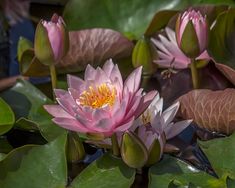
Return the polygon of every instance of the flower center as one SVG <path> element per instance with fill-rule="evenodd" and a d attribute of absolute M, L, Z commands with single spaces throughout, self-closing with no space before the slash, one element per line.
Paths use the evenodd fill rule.
<path fill-rule="evenodd" d="M 100 108 L 107 105 L 112 106 L 113 106 L 116 98 L 116 88 L 112 86 L 110 86 L 105 83 L 95 87 L 89 86 L 89 89 L 85 91 L 80 95 L 79 100 L 79 104 L 83 106 L 88 106 L 95 109 L 98 108 Z"/>
<path fill-rule="evenodd" d="M 150 123 L 151 119 L 151 115 L 149 110 L 147 108 L 146 112 L 143 113 L 141 117 L 141 119 L 143 123 L 143 125 L 148 125 L 146 124 Z"/>

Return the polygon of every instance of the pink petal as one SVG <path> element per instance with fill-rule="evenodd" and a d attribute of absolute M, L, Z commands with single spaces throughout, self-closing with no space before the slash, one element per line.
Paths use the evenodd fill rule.
<path fill-rule="evenodd" d="M 205 59 L 206 60 L 210 60 L 211 58 L 206 50 L 201 54 L 201 55 L 196 58 L 196 60 L 200 60 Z"/>
<path fill-rule="evenodd" d="M 127 130 L 132 126 L 134 121 L 134 117 L 132 117 L 128 122 L 116 128 L 113 132 L 123 132 Z"/>
<path fill-rule="evenodd" d="M 57 25 L 57 24 L 50 22 L 49 23 L 45 22 L 44 23 L 43 25 L 46 27 L 48 34 L 48 36 L 50 43 L 54 56 L 55 60 L 58 60 L 59 57 L 61 52 L 62 44 L 62 37 L 63 39 L 62 35 L 61 30 Z"/>
<path fill-rule="evenodd" d="M 57 101 L 62 108 L 71 115 L 74 116 L 76 115 L 75 110 L 77 107 L 76 103 L 73 101 L 72 97 L 68 94 L 69 95 L 65 95 L 67 96 L 62 98 L 57 98 Z"/>
<path fill-rule="evenodd" d="M 96 84 L 96 85 L 100 85 L 104 83 L 111 83 L 111 79 L 110 81 L 109 76 L 108 78 L 106 74 L 99 66 L 96 70 L 96 74 L 94 79 Z"/>
<path fill-rule="evenodd" d="M 56 117 L 69 118 L 73 118 L 70 114 L 65 111 L 60 105 L 45 105 L 43 106 L 45 110 L 53 116 Z"/>
<path fill-rule="evenodd" d="M 103 66 L 103 69 L 107 76 L 110 77 L 112 71 L 114 67 L 114 65 L 112 61 L 112 59 L 108 59 L 110 60 L 107 60 Z"/>
<path fill-rule="evenodd" d="M 75 101 L 80 98 L 80 94 L 79 91 L 72 88 L 68 88 L 68 91 L 70 95 L 73 99 Z"/>
<path fill-rule="evenodd" d="M 118 79 L 118 82 L 120 86 L 119 91 L 122 91 L 123 89 L 123 81 L 120 71 L 118 67 L 118 65 L 115 65 L 113 69 L 112 70 L 110 78 L 114 83 L 116 79 L 117 81 Z"/>
<path fill-rule="evenodd" d="M 85 82 L 81 78 L 71 75 L 67 75 L 67 80 L 69 88 L 72 88 L 79 91 L 84 90 L 84 87 L 83 86 Z"/>
<path fill-rule="evenodd" d="M 151 103 L 154 98 L 157 94 L 159 92 L 155 91 L 151 91 L 149 92 L 145 95 L 143 96 L 137 109 L 135 113 L 135 117 L 137 117 L 141 115 L 148 107 Z"/>
<path fill-rule="evenodd" d="M 90 80 L 94 80 L 96 75 L 96 70 L 89 64 L 88 64 L 85 71 L 84 75 L 84 79 L 85 81 Z"/>
<path fill-rule="evenodd" d="M 192 120 L 185 120 L 183 121 L 182 121 L 175 123 L 170 124 L 165 127 L 164 130 L 166 137 L 167 140 L 172 138 L 179 134 L 180 133 L 191 124 Z"/>
<path fill-rule="evenodd" d="M 71 130 L 76 132 L 85 133 L 90 133 L 91 131 L 79 123 L 77 120 L 68 118 L 64 118 L 56 117 L 57 118 L 53 118 L 52 121 L 58 125 L 66 129 Z"/>
<path fill-rule="evenodd" d="M 64 96 L 66 93 L 67 95 L 67 91 L 60 89 L 54 89 L 55 96 L 58 98 L 60 98 Z"/>
<path fill-rule="evenodd" d="M 162 115 L 164 119 L 165 123 L 165 125 L 168 125 L 174 118 L 179 108 L 180 104 L 178 101 L 177 103 L 176 103 L 172 105 L 164 111 Z"/>
<path fill-rule="evenodd" d="M 95 121 L 99 121 L 101 119 L 106 118 L 110 118 L 110 114 L 107 110 L 102 108 L 97 108 L 99 109 L 94 109 L 92 113 L 92 119 Z"/>
<path fill-rule="evenodd" d="M 124 87 L 127 87 L 131 93 L 133 93 L 137 91 L 137 89 L 139 89 L 141 78 L 142 71 L 142 67 L 140 67 L 136 69 L 128 76 L 129 77 L 125 80 Z"/>

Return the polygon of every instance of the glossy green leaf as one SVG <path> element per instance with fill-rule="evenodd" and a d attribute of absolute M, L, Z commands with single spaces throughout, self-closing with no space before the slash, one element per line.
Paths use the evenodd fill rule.
<path fill-rule="evenodd" d="M 109 28 L 131 35 L 131 33 L 137 38 L 143 34 L 147 28 L 148 25 L 154 16 L 155 13 L 160 10 L 175 9 L 180 9 L 185 8 L 193 4 L 203 4 L 207 3 L 224 4 L 234 4 L 233 0 L 219 0 L 215 1 L 211 0 L 190 0 L 192 1 L 184 0 L 151 0 L 147 1 L 139 0 L 119 0 L 115 1 L 105 0 L 100 0 L 98 4 L 96 0 L 70 0 L 67 5 L 64 12 L 64 18 L 66 23 L 69 30 L 75 30 L 87 28 L 92 28 L 96 27 Z"/>
<path fill-rule="evenodd" d="M 15 121 L 15 117 L 13 112 L 8 104 L 1 98 L 0 99 L 0 135 L 1 135 L 9 131 L 13 126 Z"/>
<path fill-rule="evenodd" d="M 29 49 L 25 51 L 24 52 L 19 62 L 19 66 L 21 74 L 25 76 L 28 76 L 41 77 L 50 75 L 49 69 L 48 66 L 47 66 L 43 64 L 35 57 L 34 51 L 33 49 Z"/>
<path fill-rule="evenodd" d="M 63 129 L 56 125 L 51 121 L 52 117 L 43 109 L 43 105 L 46 104 L 52 103 L 52 101 L 48 98 L 39 90 L 34 86 L 27 81 L 23 80 L 18 80 L 18 81 L 15 86 L 8 90 L 1 93 L 1 95 L 8 103 L 12 108 L 15 113 L 17 119 L 24 117 L 24 118 L 28 119 L 30 123 L 34 122 L 35 124 L 39 129 L 41 133 L 48 141 L 52 140 L 61 134 L 65 132 L 65 129 Z"/>
<path fill-rule="evenodd" d="M 135 170 L 130 168 L 123 163 L 121 159 L 118 158 L 114 158 L 108 154 L 105 154 L 105 155 L 95 161 L 91 164 L 85 169 L 84 169 L 80 175 L 76 177 L 69 188 L 90 188 L 94 187 L 105 188 L 109 188 L 113 187 L 118 188 L 129 188 L 132 184 L 134 180 L 135 174 Z"/>
<path fill-rule="evenodd" d="M 235 69 L 235 65 L 234 61 L 235 57 L 235 39 L 234 41 L 235 35 L 235 8 L 228 9 L 230 10 L 224 12 L 219 15 L 215 24 L 210 33 L 210 37 L 208 49 L 209 54 L 213 57 L 214 60 L 218 63 L 224 64 L 234 69 Z"/>
<path fill-rule="evenodd" d="M 164 157 L 161 161 L 150 168 L 149 173 L 149 188 L 162 187 L 160 188 L 177 187 L 186 187 L 211 188 L 226 188 L 226 184 L 225 180 L 221 179 L 217 179 L 211 176 L 205 172 L 203 172 L 188 164 L 176 158 L 170 156 L 164 155 Z"/>
<path fill-rule="evenodd" d="M 163 10 L 158 12 L 154 15 L 154 16 L 149 25 L 144 34 L 146 36 L 151 36 L 157 32 L 159 30 L 165 27 L 168 23 L 171 18 L 179 12 L 175 10 Z"/>
<path fill-rule="evenodd" d="M 204 153 L 205 153 L 213 168 L 219 177 L 223 177 L 226 178 L 227 176 L 232 179 L 235 180 L 235 144 L 234 146 L 235 140 L 235 134 L 225 138 L 219 138 L 204 142 L 200 141 L 199 144 Z"/>
<path fill-rule="evenodd" d="M 28 145 L 14 150 L 7 155 L 4 160 L 0 161 L 0 169 L 5 169 L 0 171 L 0 187 L 3 188 L 40 188 L 64 188 L 67 183 L 67 170 L 65 150 L 66 140 L 66 135 L 62 135 L 55 140 L 45 145 L 39 146 Z"/>

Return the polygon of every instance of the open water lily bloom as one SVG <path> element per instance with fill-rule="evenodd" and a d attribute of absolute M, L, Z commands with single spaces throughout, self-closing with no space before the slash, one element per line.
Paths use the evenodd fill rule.
<path fill-rule="evenodd" d="M 178 46 L 176 39 L 175 32 L 171 29 L 167 27 L 165 30 L 166 36 L 165 36 L 161 34 L 158 35 L 159 39 L 152 38 L 151 40 L 157 49 L 157 52 L 159 57 L 156 61 L 155 59 L 154 62 L 162 67 L 167 68 L 183 69 L 188 68 L 189 64 L 191 63 L 191 59 L 186 56 L 181 50 Z M 196 58 L 196 60 L 210 60 L 210 56 L 208 54 L 206 50 L 201 54 L 201 55 Z"/>
<path fill-rule="evenodd" d="M 140 67 L 134 70 L 123 83 L 122 77 L 117 65 L 113 64 L 112 60 L 108 60 L 104 65 L 102 69 L 99 66 L 96 70 L 92 66 L 88 65 L 85 71 L 84 80 L 83 80 L 76 76 L 68 75 L 68 91 L 57 89 L 54 91 L 57 98 L 58 105 L 44 105 L 45 109 L 54 117 L 53 122 L 66 129 L 94 136 L 97 138 L 109 137 L 116 132 L 122 132 L 130 128 L 134 121 L 150 104 L 157 92 L 156 91 L 152 91 L 143 96 L 142 94 L 143 89 L 139 88 L 141 79 L 142 67 Z"/>

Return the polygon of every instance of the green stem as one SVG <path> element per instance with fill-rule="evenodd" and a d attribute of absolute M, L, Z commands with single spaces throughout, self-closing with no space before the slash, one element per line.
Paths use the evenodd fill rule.
<path fill-rule="evenodd" d="M 143 88 L 148 88 L 149 82 L 151 78 L 151 75 L 147 74 L 149 75 L 145 74 L 147 75 L 142 75 L 141 86 Z"/>
<path fill-rule="evenodd" d="M 51 77 L 52 89 L 54 91 L 55 88 L 57 87 L 57 78 L 56 71 L 54 63 L 53 62 L 50 66 L 50 73 Z M 55 99 L 55 97 L 54 92 L 53 93 L 54 101 Z"/>
<path fill-rule="evenodd" d="M 191 59 L 191 64 L 190 65 L 192 78 L 193 86 L 194 89 L 198 89 L 200 86 L 199 78 L 198 71 L 196 66 L 196 62 L 195 59 Z"/>
<path fill-rule="evenodd" d="M 120 152 L 117 138 L 116 134 L 114 133 L 111 138 L 112 146 L 113 155 L 118 156 L 116 157 L 120 156 Z"/>

